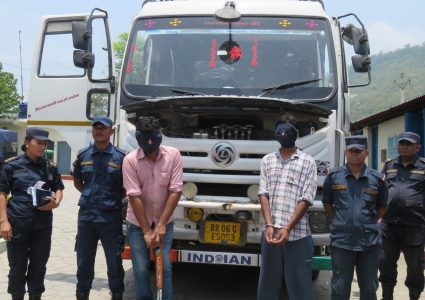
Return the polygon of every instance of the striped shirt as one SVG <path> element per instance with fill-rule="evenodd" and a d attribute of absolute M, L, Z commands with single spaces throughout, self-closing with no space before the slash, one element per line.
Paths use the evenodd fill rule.
<path fill-rule="evenodd" d="M 303 200 L 307 201 L 312 206 L 315 197 L 317 185 L 317 170 L 315 162 L 312 157 L 298 149 L 288 160 L 283 160 L 279 151 L 266 155 L 262 160 L 259 191 L 259 195 L 263 195 L 269 198 L 270 208 L 273 226 L 279 228 L 286 226 L 294 213 L 299 202 Z M 306 213 L 289 233 L 289 240 L 291 241 L 300 239 L 310 235 L 310 230 L 308 222 L 308 216 Z"/>

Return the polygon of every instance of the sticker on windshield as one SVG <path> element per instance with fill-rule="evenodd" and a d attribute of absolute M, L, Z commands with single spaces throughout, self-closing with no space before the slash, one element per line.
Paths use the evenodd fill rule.
<path fill-rule="evenodd" d="M 224 63 L 229 64 L 233 64 L 239 61 L 240 58 L 242 58 L 242 50 L 238 43 L 230 40 L 225 42 L 220 46 L 220 48 L 217 52 L 217 54 Z"/>

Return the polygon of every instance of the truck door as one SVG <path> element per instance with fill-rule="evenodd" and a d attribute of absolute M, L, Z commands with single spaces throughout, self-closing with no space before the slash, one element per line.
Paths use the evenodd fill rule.
<path fill-rule="evenodd" d="M 112 60 L 112 47 L 108 23 L 108 17 L 106 12 L 96 9 L 90 14 L 76 15 L 47 16 L 42 18 L 31 69 L 28 112 L 28 125 L 46 128 L 51 133 L 51 137 L 56 141 L 66 141 L 71 147 L 73 152 L 87 145 L 91 139 L 91 133 L 90 120 L 96 115 L 106 115 L 116 122 L 116 112 L 114 67 Z M 90 47 L 96 60 L 92 69 L 79 68 L 74 65 L 75 50 L 73 40 L 73 22 L 86 22 L 90 20 Z"/>

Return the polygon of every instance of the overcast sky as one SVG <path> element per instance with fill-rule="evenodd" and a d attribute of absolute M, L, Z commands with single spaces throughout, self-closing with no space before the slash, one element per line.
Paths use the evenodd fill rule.
<path fill-rule="evenodd" d="M 62 0 L 0 0 L 0 61 L 3 65 L 3 71 L 12 72 L 20 82 L 19 30 L 21 33 L 22 57 L 24 94 L 28 93 L 28 78 L 32 59 L 34 42 L 38 31 L 41 16 L 56 14 L 90 12 L 92 8 L 97 7 L 107 10 L 109 14 L 111 31 L 114 41 L 121 32 L 129 32 L 132 18 L 141 7 L 142 0 L 74 0 L 70 1 Z M 409 44 L 412 46 L 421 44 L 425 42 L 425 23 L 423 15 L 425 11 L 425 0 L 409 0 L 399 1 L 391 0 L 387 1 L 379 0 L 324 0 L 327 13 L 332 16 L 339 16 L 348 13 L 355 13 L 362 21 L 368 30 L 371 49 L 372 54 L 391 51 Z M 20 83 L 18 83 L 18 92 L 21 88 Z"/>

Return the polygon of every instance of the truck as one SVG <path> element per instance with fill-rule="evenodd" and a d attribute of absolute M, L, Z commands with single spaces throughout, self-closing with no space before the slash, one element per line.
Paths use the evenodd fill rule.
<path fill-rule="evenodd" d="M 134 18 L 123 57 L 120 77 L 116 78 L 113 52 L 108 23 L 108 12 L 98 8 L 86 14 L 46 16 L 42 20 L 32 68 L 27 126 L 40 126 L 50 131 L 53 140 L 68 144 L 72 155 L 91 141 L 90 119 L 99 114 L 106 115 L 116 121 L 114 143 L 129 151 L 138 147 L 135 137 L 135 125 L 141 116 L 153 116 L 160 119 L 164 144 L 178 148 L 183 160 L 183 193 L 174 214 L 174 239 L 171 254 L 173 262 L 250 266 L 260 266 L 260 241 L 264 223 L 257 193 L 261 160 L 264 155 L 280 148 L 274 137 L 274 128 L 277 120 L 287 119 L 300 131 L 296 146 L 314 157 L 317 165 L 318 187 L 315 202 L 308 210 L 310 227 L 314 241 L 313 278 L 317 277 L 319 270 L 330 269 L 330 224 L 321 202 L 323 181 L 329 169 L 344 165 L 344 137 L 349 131 L 349 88 L 368 85 L 371 81 L 368 35 L 363 23 L 353 12 L 340 17 L 327 16 L 323 1 L 271 0 L 247 0 L 221 1 L 184 0 L 180 1 L 144 1 L 141 10 Z M 345 48 L 352 53 L 351 66 L 365 80 L 353 86 L 349 83 Z M 343 26 L 340 20 L 349 18 L 357 21 Z M 126 248 L 123 255 L 129 258 L 132 249 Z"/>
<path fill-rule="evenodd" d="M 1 164 L 6 160 L 17 155 L 18 146 L 17 139 L 17 132 L 13 130 L 1 129 L 0 130 L 0 171 L 1 169 Z"/>

